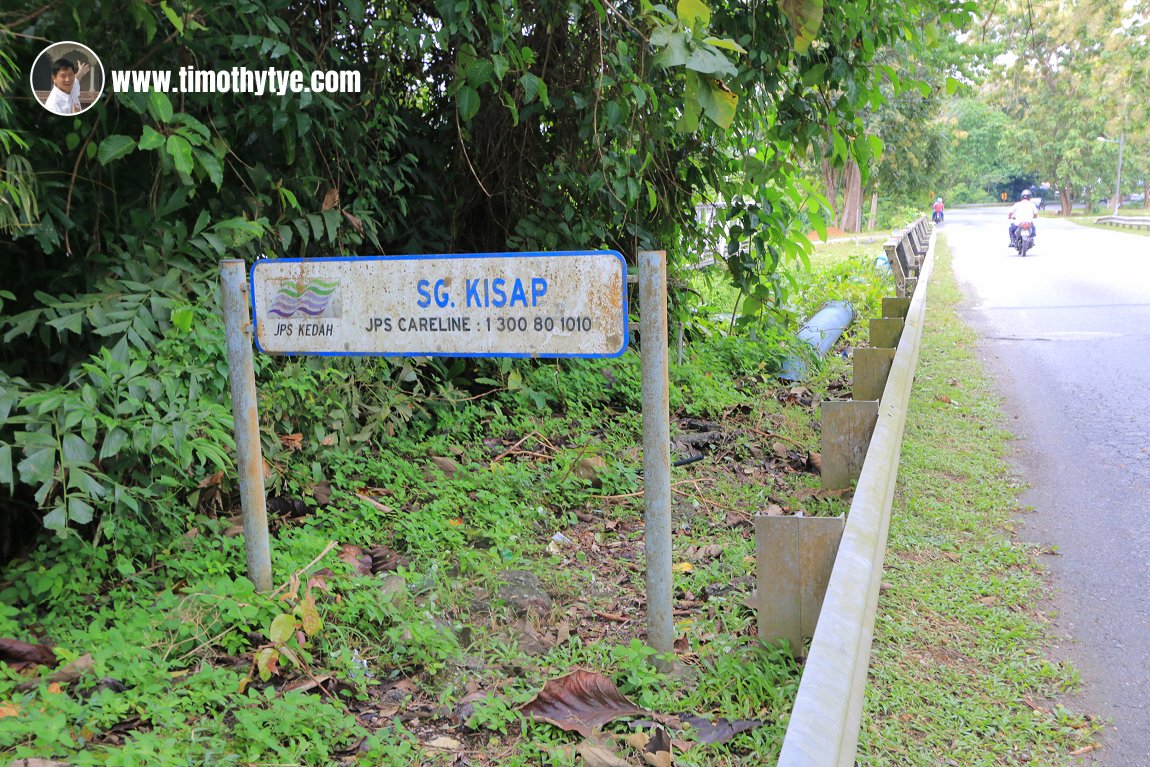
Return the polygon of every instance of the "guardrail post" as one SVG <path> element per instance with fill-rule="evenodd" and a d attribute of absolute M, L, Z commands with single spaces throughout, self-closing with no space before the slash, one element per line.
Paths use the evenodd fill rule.
<path fill-rule="evenodd" d="M 908 313 L 911 300 L 909 297 L 882 297 L 882 318 L 897 318 L 905 320 Z"/>
<path fill-rule="evenodd" d="M 822 487 L 826 489 L 841 489 L 850 487 L 851 481 L 859 477 L 869 442 L 877 420 L 879 403 L 875 401 L 844 400 L 821 402 L 821 428 L 820 447 L 822 459 Z"/>
<path fill-rule="evenodd" d="M 758 634 L 761 640 L 771 644 L 786 640 L 793 657 L 803 656 L 803 641 L 813 635 L 844 527 L 846 517 L 804 517 L 757 514 L 755 518 L 756 570 L 757 591 L 755 608 L 758 614 Z"/>
<path fill-rule="evenodd" d="M 853 370 L 854 376 L 852 397 L 859 400 L 880 400 L 894 359 L 895 348 L 856 348 L 853 353 Z"/>
<path fill-rule="evenodd" d="M 905 282 L 908 277 L 907 268 L 904 262 L 900 259 L 897 246 L 897 239 L 893 236 L 884 245 L 884 249 L 895 279 L 896 291 L 900 297 L 905 295 Z"/>
<path fill-rule="evenodd" d="M 872 318 L 869 322 L 870 331 L 869 336 L 871 346 L 877 348 L 896 348 L 902 333 L 904 323 L 904 319 L 900 317 L 886 317 L 882 318 Z"/>

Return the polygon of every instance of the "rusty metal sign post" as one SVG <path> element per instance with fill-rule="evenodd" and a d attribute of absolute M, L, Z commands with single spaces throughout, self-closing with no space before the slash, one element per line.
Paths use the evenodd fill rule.
<path fill-rule="evenodd" d="M 246 287 L 243 260 L 221 260 L 220 268 L 248 571 L 258 591 L 271 590 L 271 570 L 252 346 L 265 353 L 280 355 L 510 357 L 618 357 L 626 351 L 628 338 L 627 279 L 625 259 L 616 251 L 551 252 L 294 259 L 262 259 L 253 264 Z"/>
<path fill-rule="evenodd" d="M 674 633 L 673 622 L 672 530 L 670 473 L 668 332 L 665 251 L 641 251 L 638 255 L 641 310 L 641 364 L 643 427 L 643 480 L 645 515 L 645 552 L 647 572 L 647 620 L 648 644 L 661 655 L 673 652 Z M 655 665 L 662 671 L 669 671 L 669 664 L 658 658 Z"/>
<path fill-rule="evenodd" d="M 220 276 L 235 435 L 243 525 L 248 574 L 258 592 L 268 592 L 272 587 L 269 534 L 267 525 L 262 452 L 260 442 L 250 318 L 248 314 L 244 262 L 236 258 L 220 262 Z"/>

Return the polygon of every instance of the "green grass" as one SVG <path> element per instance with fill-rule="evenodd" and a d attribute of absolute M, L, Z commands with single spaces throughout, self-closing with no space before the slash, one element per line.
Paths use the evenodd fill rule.
<path fill-rule="evenodd" d="M 1103 208 L 1096 212 L 1088 215 L 1084 214 L 1077 214 L 1064 219 L 1084 226 L 1111 231 L 1118 231 L 1145 236 L 1150 236 L 1150 229 L 1123 228 L 1096 222 L 1099 217 L 1113 215 L 1113 210 L 1109 208 Z M 1143 208 L 1139 202 L 1133 205 L 1122 207 L 1119 211 L 1119 217 L 1150 217 L 1150 208 Z"/>
<path fill-rule="evenodd" d="M 1060 697 L 1078 683 L 1074 669 L 1050 659 L 1043 650 L 1052 637 L 1040 609 L 1045 587 L 1034 549 L 1015 540 L 1010 531 L 1020 485 L 1005 467 L 1010 435 L 1001 428 L 1000 404 L 975 355 L 975 336 L 955 313 L 959 295 L 950 267 L 950 256 L 942 239 L 930 291 L 924 339 L 906 428 L 875 634 L 870 680 L 860 741 L 859 764 L 869 767 L 892 765 L 1067 765 L 1077 762 L 1072 752 L 1090 745 L 1095 727 L 1087 718 L 1060 705 Z"/>

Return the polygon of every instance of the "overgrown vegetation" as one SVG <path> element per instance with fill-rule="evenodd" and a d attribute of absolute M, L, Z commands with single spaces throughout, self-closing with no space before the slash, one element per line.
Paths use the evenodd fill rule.
<path fill-rule="evenodd" d="M 1145 34 L 1150 21 L 1150 5 L 1144 0 L 1117 4 L 1106 0 L 1075 0 L 1065 3 L 1036 5 L 1021 1 L 996 4 L 989 20 L 967 42 L 978 42 L 985 61 L 971 91 L 944 107 L 938 126 L 944 136 L 932 186 L 953 203 L 982 203 L 996 201 L 1003 192 L 1012 202 L 1024 188 L 1038 187 L 1048 203 L 1059 202 L 1063 212 L 1082 207 L 1088 212 L 1113 206 L 1118 160 L 1122 156 L 1122 196 L 1142 195 L 1140 200 L 1128 200 L 1125 205 L 1144 209 L 1150 199 L 1150 121 L 1145 100 L 1134 96 L 1150 87 L 1150 42 Z"/>
<path fill-rule="evenodd" d="M 153 538 L 153 554 L 143 562 L 77 536 L 50 540 L 4 571 L 0 586 L 0 636 L 49 642 L 59 663 L 54 671 L 0 665 L 0 740 L 4 759 L 53 758 L 73 764 L 452 764 L 461 753 L 477 765 L 571 764 L 573 749 L 587 743 L 517 711 L 549 680 L 577 668 L 604 673 L 634 704 L 660 714 L 703 716 L 749 727 L 722 744 L 705 745 L 701 721 L 679 735 L 694 747 L 675 757 L 678 765 L 732 765 L 776 753 L 799 673 L 789 655 L 758 643 L 753 613 L 744 603 L 753 585 L 752 513 L 774 505 L 780 513 L 839 514 L 847 507 L 842 493 L 823 493 L 812 470 L 817 392 L 842 388 L 846 361 L 836 354 L 810 385 L 777 385 L 778 338 L 727 335 L 725 324 L 709 338 L 689 338 L 671 381 L 676 458 L 699 452 L 705 459 L 674 470 L 676 653 L 683 670 L 673 678 L 654 670 L 643 636 L 644 586 L 638 365 L 632 352 L 616 360 L 551 362 L 523 375 L 510 366 L 489 373 L 502 379 L 479 398 L 413 397 L 408 416 L 379 423 L 375 447 L 314 425 L 346 417 L 347 397 L 377 386 L 369 371 L 296 360 L 288 377 L 272 376 L 267 438 L 280 447 L 269 459 L 278 495 L 271 503 L 276 591 L 261 596 L 244 576 L 244 555 L 229 478 L 218 474 L 201 478 L 198 496 L 164 508 L 172 534 Z M 862 317 L 876 316 L 891 279 L 859 254 L 817 259 L 812 280 L 795 285 L 799 313 L 823 298 L 851 298 Z M 696 286 L 717 311 L 733 311 L 730 293 Z M 638 759 L 632 747 L 611 736 L 610 748 Z M 155 403 L 142 382 L 137 397 Z M 625 735 L 622 722 L 605 729 Z"/>
<path fill-rule="evenodd" d="M 784 333 L 791 274 L 810 253 L 807 234 L 837 220 L 840 190 L 849 181 L 853 208 L 883 144 L 868 117 L 884 99 L 934 103 L 928 72 L 902 63 L 941 31 L 966 22 L 974 4 L 932 0 L 896 4 L 799 2 L 556 3 L 514 2 L 461 6 L 453 0 L 329 6 L 286 0 L 247 0 L 224 10 L 179 0 L 157 4 L 136 0 L 122 5 L 58 3 L 0 12 L 0 139 L 5 151 L 0 187 L 0 250 L 11 269 L 0 297 L 0 487 L 7 541 L 20 541 L 41 527 L 108 543 L 115 558 L 146 567 L 158 539 L 180 528 L 186 502 L 217 471 L 231 472 L 214 297 L 217 261 L 232 258 L 605 248 L 667 250 L 674 269 L 725 243 L 720 259 L 743 298 L 738 309 L 770 339 Z M 547 372 L 487 362 L 284 363 L 264 360 L 265 408 L 277 429 L 336 442 L 375 445 L 410 422 L 429 423 L 451 402 L 537 377 Z M 359 72 L 359 93 L 237 94 L 111 92 L 111 70 L 228 70 L 237 67 Z M 75 40 L 93 45 L 105 65 L 105 96 L 89 111 L 73 119 L 52 117 L 32 102 L 25 71 L 47 40 Z M 343 386 L 346 404 L 339 413 L 319 412 L 308 396 L 314 383 Z M 675 312 L 689 325 L 692 293 L 674 291 Z M 716 203 L 723 214 L 705 228 L 695 213 L 701 203 Z M 528 385 L 518 395 L 546 400 L 547 390 Z"/>

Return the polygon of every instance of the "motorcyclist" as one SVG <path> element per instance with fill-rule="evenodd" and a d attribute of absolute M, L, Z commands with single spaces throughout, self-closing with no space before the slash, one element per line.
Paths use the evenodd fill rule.
<path fill-rule="evenodd" d="M 1014 245 L 1016 231 L 1019 223 L 1030 222 L 1032 226 L 1032 232 L 1036 237 L 1036 227 L 1033 223 L 1038 216 L 1037 206 L 1032 202 L 1030 190 L 1023 190 L 1020 196 L 1020 200 L 1013 205 L 1007 214 L 1011 222 L 1009 226 L 1010 246 Z"/>
<path fill-rule="evenodd" d="M 942 198 L 938 197 L 933 205 L 933 213 L 934 211 L 933 220 L 935 222 L 941 222 L 944 217 L 944 206 Z"/>

